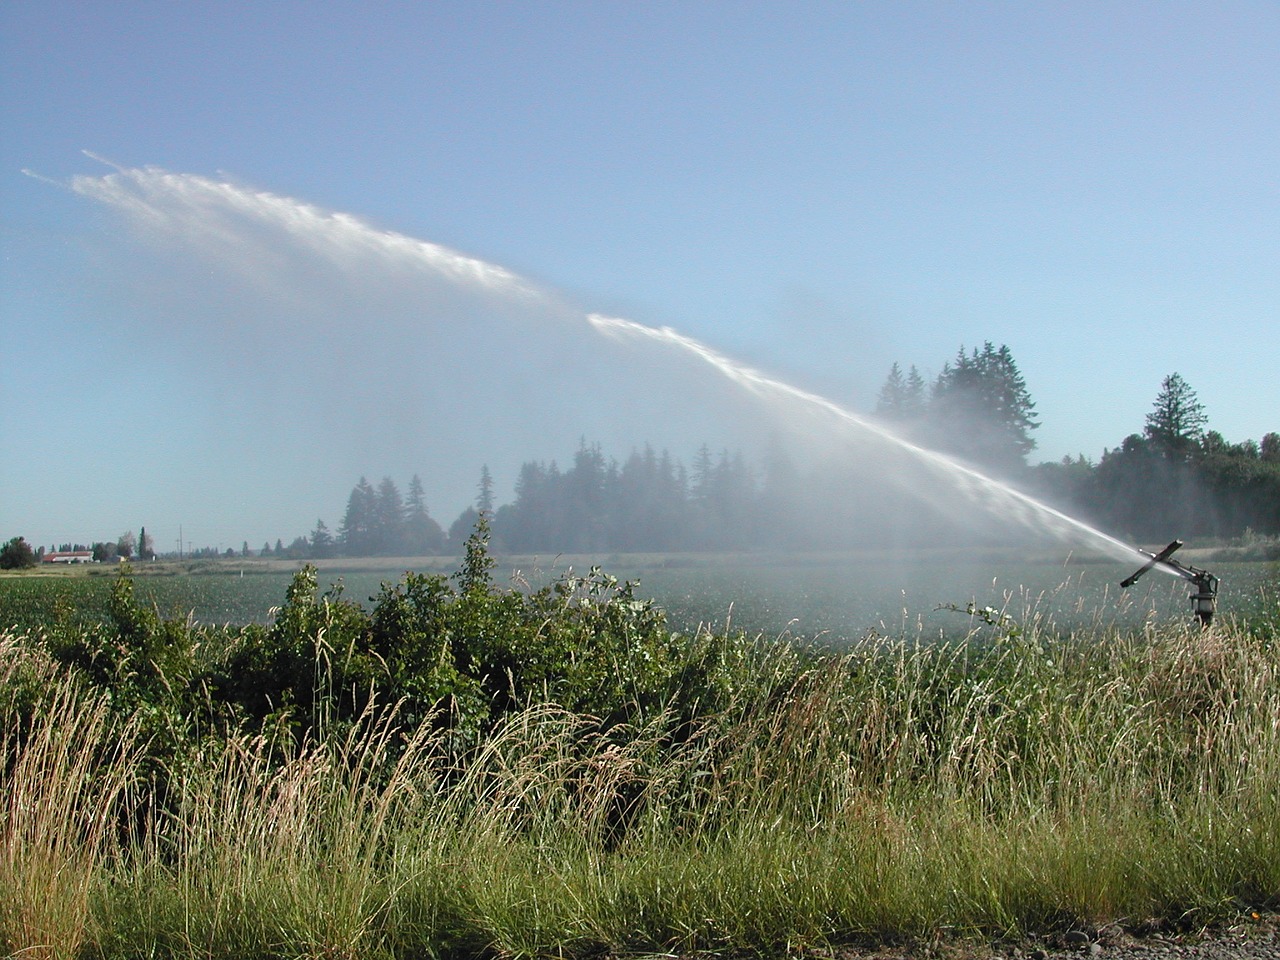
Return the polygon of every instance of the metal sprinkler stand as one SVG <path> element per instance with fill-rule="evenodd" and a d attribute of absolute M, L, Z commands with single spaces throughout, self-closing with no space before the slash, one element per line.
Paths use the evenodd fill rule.
<path fill-rule="evenodd" d="M 1157 554 L 1152 554 L 1139 550 L 1151 559 L 1132 575 L 1121 582 L 1120 587 L 1126 588 L 1132 585 L 1144 574 L 1155 566 L 1160 565 L 1196 586 L 1196 591 L 1189 596 L 1193 604 L 1193 612 L 1203 627 L 1209 626 L 1214 615 L 1219 582 L 1218 578 L 1207 571 L 1188 565 L 1182 565 L 1170 556 L 1184 544 L 1181 540 L 1174 540 Z"/>

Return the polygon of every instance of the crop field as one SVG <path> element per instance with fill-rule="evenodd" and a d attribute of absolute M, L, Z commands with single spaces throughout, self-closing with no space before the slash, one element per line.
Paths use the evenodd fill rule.
<path fill-rule="evenodd" d="M 1033 621 L 1060 630 L 1105 626 L 1134 627 L 1148 621 L 1176 620 L 1189 614 L 1188 585 L 1172 576 L 1148 576 L 1131 590 L 1121 591 L 1117 582 L 1132 571 L 1112 563 L 1013 563 L 1005 559 L 987 563 L 952 557 L 905 561 L 837 557 L 692 555 L 661 557 L 614 555 L 603 565 L 606 572 L 638 583 L 637 594 L 657 601 L 672 628 L 691 633 L 701 625 L 721 628 L 728 624 L 750 633 L 852 641 L 875 632 L 937 634 L 966 629 L 966 622 L 951 607 L 993 608 L 1020 622 Z M 199 572 L 137 577 L 136 594 L 166 619 L 185 619 L 209 625 L 269 623 L 299 565 L 277 564 L 267 568 L 227 563 L 205 567 Z M 91 575 L 0 577 L 0 625 L 33 628 L 60 620 L 82 624 L 103 620 L 115 575 L 103 569 Z M 407 569 L 431 573 L 452 573 L 457 560 L 434 559 L 323 563 L 317 577 L 322 590 L 338 584 L 344 598 L 367 606 L 384 582 L 396 582 Z M 1280 589 L 1280 564 L 1260 562 L 1208 564 L 1222 580 L 1219 615 L 1248 617 Z M 569 571 L 584 574 L 597 559 L 498 558 L 494 577 L 519 587 L 540 586 Z"/>

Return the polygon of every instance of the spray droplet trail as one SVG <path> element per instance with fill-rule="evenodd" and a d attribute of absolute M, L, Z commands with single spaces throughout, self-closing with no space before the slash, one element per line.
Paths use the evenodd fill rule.
<path fill-rule="evenodd" d="M 837 421 L 894 446 L 924 466 L 949 478 L 973 500 L 1027 526 L 1041 529 L 1062 539 L 1091 544 L 1117 559 L 1127 561 L 1145 556 L 1139 550 L 1016 489 L 949 457 L 901 438 L 877 423 L 858 415 L 819 395 L 808 392 L 739 364 L 699 342 L 669 328 L 652 328 L 630 320 L 592 314 L 587 318 L 596 328 L 611 335 L 647 338 L 687 351 L 747 390 L 766 398 L 782 398 L 798 402 L 829 415 Z"/>
<path fill-rule="evenodd" d="M 380 265 L 424 272 L 459 288 L 482 293 L 516 304 L 536 305 L 541 313 L 581 324 L 584 313 L 550 292 L 502 267 L 400 233 L 378 229 L 346 213 L 327 211 L 299 200 L 222 181 L 150 167 L 129 169 L 111 163 L 114 172 L 99 177 L 76 176 L 69 185 L 75 192 L 123 211 L 137 222 L 166 234 L 179 234 L 234 246 L 244 223 L 267 224 L 340 269 L 352 272 L 373 260 Z M 875 421 L 862 417 L 817 394 L 810 393 L 736 362 L 705 345 L 670 328 L 653 328 L 633 321 L 591 313 L 584 318 L 595 331 L 614 337 L 649 340 L 697 359 L 740 388 L 768 404 L 791 403 L 862 440 L 870 440 L 906 457 L 991 517 L 1052 536 L 1056 541 L 1085 545 L 1126 563 L 1148 556 L 1113 537 L 959 461 L 898 436 Z"/>
<path fill-rule="evenodd" d="M 178 226 L 179 222 L 206 218 L 206 229 L 217 230 L 228 215 L 272 223 L 314 250 L 333 259 L 361 252 L 423 266 L 457 283 L 514 298 L 548 299 L 548 295 L 504 268 L 435 244 L 392 231 L 379 230 L 349 214 L 326 210 L 293 198 L 191 174 L 177 174 L 154 167 L 131 169 L 111 164 L 118 172 L 99 177 L 79 175 L 71 179 L 72 191 L 123 210 L 140 221 Z"/>

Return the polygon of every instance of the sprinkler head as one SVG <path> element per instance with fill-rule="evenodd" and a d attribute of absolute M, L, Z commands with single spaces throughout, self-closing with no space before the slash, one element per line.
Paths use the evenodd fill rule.
<path fill-rule="evenodd" d="M 1171 555 L 1183 545 L 1182 540 L 1174 540 L 1157 554 L 1150 554 L 1145 551 L 1138 551 L 1150 557 L 1149 561 L 1133 574 L 1121 582 L 1120 587 L 1126 588 L 1132 585 L 1145 573 L 1158 564 L 1163 564 L 1168 571 L 1192 583 L 1197 590 L 1189 596 L 1193 604 L 1193 612 L 1203 627 L 1211 623 L 1215 610 L 1219 582 L 1217 577 L 1206 571 L 1171 559 Z"/>
<path fill-rule="evenodd" d="M 1192 601 L 1194 614 L 1203 626 L 1209 626 L 1215 612 L 1218 587 L 1218 578 L 1206 571 L 1193 568 L 1187 568 L 1194 574 L 1190 579 L 1197 589 L 1189 597 Z"/>

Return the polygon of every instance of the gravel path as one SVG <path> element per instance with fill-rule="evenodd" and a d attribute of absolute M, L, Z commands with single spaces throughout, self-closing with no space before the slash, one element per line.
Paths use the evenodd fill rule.
<path fill-rule="evenodd" d="M 1080 933 L 1067 934 L 1056 943 L 1038 947 L 1013 948 L 1003 954 L 1013 960 L 1149 960 L 1280 960 L 1280 939 L 1275 922 L 1259 922 L 1253 924 L 1225 929 L 1194 936 L 1170 936 L 1157 934 L 1139 937 L 1120 930 L 1105 929 L 1093 937 Z"/>
<path fill-rule="evenodd" d="M 985 948 L 972 943 L 946 942 L 877 949 L 849 949 L 820 954 L 823 960 L 1280 960 L 1280 915 L 1274 915 L 1244 924 L 1191 934 L 1154 933 L 1138 935 L 1115 926 L 1089 931 L 1079 931 L 1015 945 L 997 944 Z"/>

